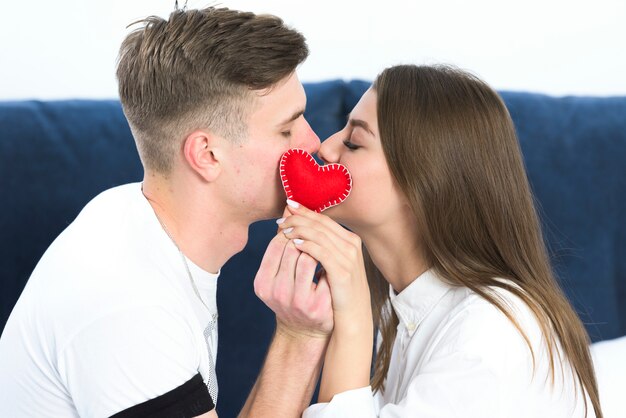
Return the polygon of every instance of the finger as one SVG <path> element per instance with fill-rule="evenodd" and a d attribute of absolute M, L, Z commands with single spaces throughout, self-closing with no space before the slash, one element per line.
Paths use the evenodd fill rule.
<path fill-rule="evenodd" d="M 291 239 L 299 237 L 297 233 L 305 228 L 310 231 L 316 231 L 320 233 L 315 241 L 322 245 L 325 241 L 336 247 L 354 246 L 351 242 L 347 241 L 323 224 L 311 219 L 309 219 L 300 215 L 291 215 L 279 226 L 285 236 Z"/>
<path fill-rule="evenodd" d="M 297 249 L 295 247 L 291 240 L 285 247 L 281 262 L 273 284 L 273 288 L 272 290 L 274 298 L 284 305 L 290 305 L 293 295 L 295 276 L 296 264 L 301 252 Z"/>
<path fill-rule="evenodd" d="M 279 226 L 278 226 L 277 230 L 277 234 L 280 233 L 281 230 L 280 223 L 284 222 L 284 221 L 287 217 L 291 216 L 291 214 L 288 209 L 288 207 L 285 207 L 281 218 L 280 218 L 276 221 Z"/>
<path fill-rule="evenodd" d="M 295 246 L 292 240 L 289 240 L 285 246 L 280 265 L 278 271 L 277 276 L 281 275 L 284 276 L 291 277 L 293 280 L 295 277 L 295 270 L 297 261 L 301 253 Z"/>
<path fill-rule="evenodd" d="M 322 310 L 330 309 L 332 305 L 332 294 L 331 289 L 325 275 L 322 275 L 319 280 L 314 290 L 316 298 L 316 302 L 321 305 L 317 307 Z"/>
<path fill-rule="evenodd" d="M 278 234 L 269 243 L 257 273 L 256 278 L 265 278 L 269 277 L 273 279 L 278 272 L 286 245 L 290 241 L 282 234 Z"/>
<path fill-rule="evenodd" d="M 323 225 L 345 240 L 355 245 L 361 245 L 360 239 L 357 235 L 348 230 L 329 217 L 311 210 L 302 205 L 288 201 L 288 204 L 286 208 L 292 215 L 300 215 L 306 218 L 319 223 Z"/>
<path fill-rule="evenodd" d="M 331 296 L 332 296 L 331 289 L 327 279 L 327 276 L 325 274 L 321 276 L 316 289 L 316 293 L 321 294 L 327 293 Z"/>
<path fill-rule="evenodd" d="M 298 259 L 296 266 L 294 289 L 294 303 L 305 301 L 310 295 L 314 287 L 313 284 L 313 279 L 315 276 L 315 272 L 318 262 L 309 255 L 305 253 L 301 253 Z"/>
<path fill-rule="evenodd" d="M 325 254 L 329 254 L 327 260 L 316 259 L 326 267 L 330 258 L 336 259 L 335 265 L 339 265 L 347 269 L 355 260 L 359 260 L 359 250 L 339 238 L 335 235 L 328 236 L 324 231 L 304 226 L 297 226 L 291 231 L 286 234 L 287 237 L 294 240 L 295 245 L 298 241 L 295 239 L 314 243 L 318 246 L 325 249 Z"/>
<path fill-rule="evenodd" d="M 296 248 L 309 255 L 322 264 L 326 274 L 319 277 L 342 277 L 349 267 L 347 268 L 340 263 L 332 252 L 327 247 L 318 245 L 318 244 L 312 241 L 303 241 L 299 243 L 294 240 Z"/>

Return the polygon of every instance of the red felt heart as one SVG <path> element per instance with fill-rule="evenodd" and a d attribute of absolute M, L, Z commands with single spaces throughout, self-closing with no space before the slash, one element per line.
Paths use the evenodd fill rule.
<path fill-rule="evenodd" d="M 348 197 L 352 187 L 352 179 L 346 167 L 340 164 L 328 164 L 321 167 L 309 153 L 301 149 L 290 149 L 282 155 L 280 162 L 280 174 L 285 192 L 288 198 L 297 202 L 312 210 L 319 212 L 341 203 Z"/>

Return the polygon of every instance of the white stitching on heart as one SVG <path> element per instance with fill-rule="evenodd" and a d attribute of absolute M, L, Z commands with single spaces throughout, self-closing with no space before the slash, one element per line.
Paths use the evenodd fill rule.
<path fill-rule="evenodd" d="M 289 185 L 288 179 L 287 179 L 284 166 L 287 159 L 291 154 L 296 153 L 306 156 L 323 171 L 339 170 L 348 177 L 348 184 L 343 194 L 340 198 L 333 201 L 326 201 L 321 209 L 317 212 L 321 212 L 329 208 L 337 205 L 341 203 L 349 196 L 352 186 L 352 179 L 350 174 L 346 167 L 340 164 L 334 163 L 321 166 L 317 163 L 309 153 L 304 150 L 296 148 L 294 148 L 285 152 L 281 158 L 279 168 L 282 184 L 286 194 L 289 199 L 293 199 L 293 194 Z"/>

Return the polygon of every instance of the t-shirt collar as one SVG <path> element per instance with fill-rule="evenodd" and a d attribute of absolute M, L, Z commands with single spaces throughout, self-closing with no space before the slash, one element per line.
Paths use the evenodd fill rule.
<path fill-rule="evenodd" d="M 200 284 L 212 284 L 216 283 L 220 275 L 221 269 L 216 273 L 212 273 L 205 270 L 199 266 L 195 264 L 192 260 L 185 256 L 187 262 L 190 270 L 194 279 Z"/>
<path fill-rule="evenodd" d="M 450 290 L 452 286 L 446 283 L 431 269 L 419 276 L 408 286 L 397 295 L 390 284 L 389 290 L 391 303 L 396 314 L 401 322 L 406 328 L 411 337 L 419 325 L 446 293 Z"/>

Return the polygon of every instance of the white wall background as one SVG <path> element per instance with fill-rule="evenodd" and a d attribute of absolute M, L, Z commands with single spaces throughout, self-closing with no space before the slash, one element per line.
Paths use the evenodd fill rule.
<path fill-rule="evenodd" d="M 264 0 L 223 0 L 218 4 L 229 7 L 276 14 L 306 35 L 312 55 L 298 71 L 303 82 L 339 78 L 361 78 L 370 80 L 386 66 L 399 63 L 451 63 L 474 72 L 498 89 L 531 91 L 557 95 L 626 95 L 626 0 L 517 0 L 445 0 L 424 2 L 404 0 Z M 174 9 L 174 0 L 112 0 L 106 1 L 76 0 L 0 0 L 0 100 L 13 99 L 105 98 L 116 97 L 115 62 L 120 43 L 128 31 L 125 25 L 151 14 L 165 17 Z M 210 2 L 189 0 L 188 8 L 205 7 Z"/>

